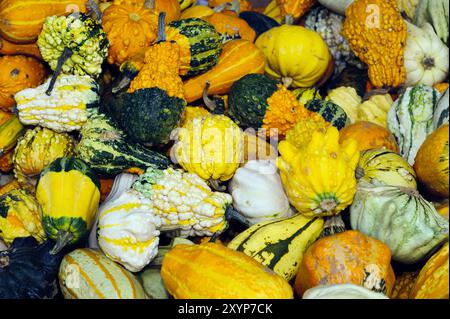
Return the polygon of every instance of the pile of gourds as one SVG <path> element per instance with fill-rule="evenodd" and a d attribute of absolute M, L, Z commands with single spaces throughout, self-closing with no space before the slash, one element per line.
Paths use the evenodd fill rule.
<path fill-rule="evenodd" d="M 2 0 L 0 10 L 0 298 L 107 298 L 136 299 L 201 298 L 406 299 L 449 298 L 449 89 L 449 9 L 448 0 L 274 0 L 270 1 L 224 0 L 96 0 Z"/>

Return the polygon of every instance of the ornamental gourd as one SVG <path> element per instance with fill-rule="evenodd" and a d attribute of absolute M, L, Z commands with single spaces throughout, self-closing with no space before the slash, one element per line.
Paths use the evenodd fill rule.
<path fill-rule="evenodd" d="M 202 18 L 210 15 L 216 12 L 214 9 L 206 5 L 201 5 L 197 4 L 185 10 L 181 13 L 181 19 L 196 18 Z"/>
<path fill-rule="evenodd" d="M 421 27 L 427 23 L 430 23 L 443 43 L 448 43 L 449 35 L 449 6 L 447 1 L 443 0 L 436 0 L 432 1 L 428 0 L 419 0 L 416 10 L 413 23 Z"/>
<path fill-rule="evenodd" d="M 405 272 L 398 277 L 397 276 L 396 280 L 392 293 L 391 298 L 394 299 L 409 299 L 409 295 L 412 288 L 414 284 L 418 274 L 418 270 L 414 272 Z"/>
<path fill-rule="evenodd" d="M 449 122 L 449 89 L 447 88 L 440 99 L 439 99 L 433 118 L 433 126 L 434 130 Z"/>
<path fill-rule="evenodd" d="M 61 291 L 65 299 L 146 299 L 144 290 L 138 279 L 132 274 L 125 270 L 119 265 L 115 263 L 97 250 L 85 248 L 75 250 L 64 256 L 60 266 L 58 275 Z M 78 269 L 77 278 L 77 285 L 74 285 L 74 269 Z"/>
<path fill-rule="evenodd" d="M 192 78 L 184 82 L 184 93 L 186 101 L 190 103 L 199 99 L 203 96 L 205 84 L 208 80 L 210 83 L 209 94 L 213 95 L 220 94 L 228 94 L 230 89 L 234 83 L 245 75 L 255 73 L 260 74 L 264 73 L 264 54 L 250 41 L 240 39 L 227 42 L 223 45 L 223 49 L 218 62 L 212 69 L 198 76 Z"/>
<path fill-rule="evenodd" d="M 305 252 L 314 241 L 318 238 L 322 231 L 324 223 L 322 218 L 315 217 L 311 218 L 305 217 L 300 214 L 297 214 L 291 217 L 279 219 L 272 221 L 263 221 L 254 225 L 238 235 L 228 244 L 228 247 L 246 254 L 269 268 L 282 277 L 289 281 L 297 274 L 301 261 Z"/>
<path fill-rule="evenodd" d="M 17 56 L 0 56 L 0 110 L 10 111 L 15 104 L 14 95 L 21 90 L 29 88 L 33 88 L 41 84 L 45 79 L 46 72 L 43 64 L 33 58 L 19 55 Z"/>
<path fill-rule="evenodd" d="M 244 216 L 252 225 L 263 221 L 282 218 L 291 216 L 292 213 L 288 199 L 284 191 L 276 165 L 271 161 L 256 161 L 252 160 L 236 171 L 228 186 L 229 192 L 233 198 L 233 205 L 234 209 Z"/>
<path fill-rule="evenodd" d="M 254 74 L 250 74 L 243 77 L 234 83 L 229 94 L 229 114 L 237 124 L 244 128 L 263 129 L 268 136 L 284 136 L 288 130 L 292 128 L 298 121 L 309 118 L 320 119 L 319 115 L 309 111 L 297 101 L 295 94 L 288 90 L 282 85 L 276 81 L 265 75 Z"/>
<path fill-rule="evenodd" d="M 73 154 L 74 145 L 74 141 L 72 137 L 65 133 L 57 133 L 46 128 L 36 127 L 36 128 L 28 130 L 23 137 L 19 140 L 14 152 L 13 162 L 14 164 L 14 172 L 15 176 L 20 183 L 25 183 L 28 178 L 32 178 L 37 176 L 50 164 L 55 160 L 61 157 L 69 156 Z"/>
<path fill-rule="evenodd" d="M 389 248 L 380 241 L 356 231 L 350 230 L 334 235 L 325 237 L 318 240 L 307 250 L 300 265 L 295 281 L 294 287 L 297 294 L 301 297 L 308 289 L 321 285 L 346 284 L 353 284 L 361 286 L 372 291 L 385 294 L 390 297 L 395 280 L 395 276 L 391 264 L 391 254 Z"/>
<path fill-rule="evenodd" d="M 154 7 L 159 13 L 163 12 L 166 13 L 167 21 L 168 22 L 179 20 L 181 13 L 181 9 L 180 5 L 179 0 L 144 0 L 149 3 L 148 6 L 152 8 L 153 8 L 153 4 L 154 2 Z"/>
<path fill-rule="evenodd" d="M 153 151 L 131 141 L 122 130 L 118 129 L 110 119 L 104 114 L 91 115 L 80 131 L 81 138 L 75 148 L 75 153 L 77 157 L 84 161 L 95 171 L 99 174 L 106 175 L 114 175 L 137 168 L 143 170 L 149 167 L 154 167 L 162 169 L 167 168 L 169 164 L 168 158 L 163 155 Z"/>
<path fill-rule="evenodd" d="M 388 114 L 388 125 L 389 129 L 395 137 L 400 148 L 400 153 L 412 166 L 418 150 L 429 134 L 433 133 L 433 118 L 437 103 L 441 95 L 438 91 L 433 88 L 423 85 L 416 86 L 407 88 L 405 92 L 395 101 Z"/>
<path fill-rule="evenodd" d="M 76 243 L 84 237 L 92 227 L 95 214 L 98 208 L 100 197 L 100 183 L 97 176 L 94 173 L 84 162 L 79 159 L 71 157 L 62 157 L 53 162 L 42 171 L 36 188 L 36 197 L 42 208 L 44 229 L 48 237 L 57 243 L 52 249 L 52 253 L 57 253 L 67 245 Z"/>
<path fill-rule="evenodd" d="M 405 50 L 406 86 L 413 86 L 419 84 L 424 84 L 430 86 L 443 81 L 447 78 L 449 67 L 449 48 L 438 38 L 431 25 L 427 23 L 421 28 L 418 27 L 406 21 L 408 28 L 408 35 Z"/>
<path fill-rule="evenodd" d="M 161 270 L 161 275 L 168 292 L 176 299 L 220 299 L 224 298 L 239 299 L 293 299 L 293 293 L 292 288 L 284 279 L 242 252 L 238 252 L 217 243 L 206 243 L 199 245 L 177 245 L 165 255 Z M 213 284 L 220 281 L 221 285 Z"/>
<path fill-rule="evenodd" d="M 363 121 L 369 122 L 380 125 L 385 128 L 388 128 L 388 113 L 392 106 L 394 102 L 390 94 L 376 94 L 371 96 L 368 100 L 366 100 L 359 105 L 357 111 L 357 116 L 358 120 Z"/>
<path fill-rule="evenodd" d="M 358 150 L 363 151 L 371 149 L 383 148 L 399 153 L 399 148 L 395 138 L 391 132 L 387 129 L 374 123 L 362 121 L 359 121 L 355 123 L 347 126 L 340 130 L 340 142 L 342 143 L 349 139 L 353 139 L 357 141 L 358 145 Z"/>
<path fill-rule="evenodd" d="M 367 64 L 369 68 L 368 72 L 371 83 L 376 87 L 397 87 L 404 83 L 406 78 L 406 72 L 404 64 L 404 49 L 406 44 L 407 28 L 395 1 L 375 0 L 355 0 L 346 10 L 346 17 L 343 27 L 343 33 L 357 57 Z M 377 15 L 374 10 L 376 5 Z"/>
<path fill-rule="evenodd" d="M 281 26 L 278 22 L 264 14 L 258 12 L 252 11 L 243 11 L 239 13 L 239 18 L 245 20 L 250 27 L 256 32 L 256 38 L 260 36 L 263 33 L 269 30 L 274 27 Z"/>
<path fill-rule="evenodd" d="M 305 105 L 306 109 L 310 111 L 318 114 L 327 122 L 328 122 L 339 130 L 343 129 L 346 126 L 350 124 L 350 119 L 346 112 L 338 105 L 331 101 L 325 101 L 317 99 L 309 100 Z"/>
<path fill-rule="evenodd" d="M 45 239 L 45 234 L 42 225 L 42 211 L 40 205 L 32 195 L 23 190 L 17 189 L 13 189 L 0 197 L 0 236 L 6 244 L 11 244 L 15 238 L 33 236 L 41 244 Z"/>
<path fill-rule="evenodd" d="M 315 32 L 300 26 L 284 25 L 282 26 L 273 28 L 261 35 L 255 42 L 256 46 L 264 53 L 266 60 L 265 72 L 270 76 L 283 82 L 287 87 L 292 86 L 293 88 L 304 87 L 310 87 L 319 82 L 326 72 L 332 62 L 331 56 L 328 47 L 322 38 Z"/>
<path fill-rule="evenodd" d="M 4 251 L 0 251 L 0 299 L 54 299 L 58 292 L 57 281 L 58 271 L 63 254 L 52 255 L 50 252 L 53 243 L 49 240 L 40 245 L 35 238 L 31 237 L 15 239 L 9 249 Z"/>
<path fill-rule="evenodd" d="M 246 21 L 236 16 L 232 16 L 228 14 L 219 12 L 216 12 L 211 15 L 201 18 L 205 21 L 209 23 L 214 26 L 217 31 L 221 34 L 221 38 L 223 43 L 227 42 L 231 40 L 240 39 L 246 40 L 254 43 L 256 36 L 256 32 L 250 27 Z"/>
<path fill-rule="evenodd" d="M 17 43 L 31 43 L 36 41 L 44 23 L 46 17 L 55 15 L 60 16 L 66 14 L 71 6 L 75 7 L 81 12 L 86 12 L 85 0 L 69 0 L 41 1 L 37 2 L 33 0 L 3 0 L 0 6 L 0 32 L 1 36 L 6 38 L 10 41 Z"/>
<path fill-rule="evenodd" d="M 140 52 L 150 45 L 156 39 L 157 35 L 158 15 L 156 10 L 147 8 L 144 1 L 126 0 L 116 1 L 104 11 L 102 21 L 102 26 L 110 43 L 108 55 L 108 63 L 119 65 Z"/>
<path fill-rule="evenodd" d="M 203 180 L 209 180 L 214 183 L 231 179 L 243 159 L 243 135 L 239 127 L 229 118 L 223 115 L 210 115 L 201 117 L 187 123 L 185 127 L 179 129 L 173 151 L 178 164 L 182 166 L 188 172 L 198 174 Z"/>
<path fill-rule="evenodd" d="M 17 115 L 11 115 L 9 118 L 0 120 L 0 156 L 4 155 L 10 151 L 13 151 L 14 147 L 15 147 L 18 140 L 23 134 L 25 130 L 24 126 L 21 123 Z"/>
<path fill-rule="evenodd" d="M 447 242 L 430 258 L 421 270 L 411 290 L 409 297 L 412 299 L 449 299 L 449 243 Z"/>
<path fill-rule="evenodd" d="M 298 148 L 300 148 L 308 144 L 311 140 L 314 132 L 319 131 L 325 132 L 330 125 L 331 124 L 320 118 L 318 120 L 310 119 L 302 120 L 298 121 L 296 125 L 286 133 L 286 141 Z"/>
<path fill-rule="evenodd" d="M 50 84 L 51 79 L 49 79 L 43 84 L 35 88 L 26 89 L 19 92 L 15 95 L 20 121 L 26 125 L 38 125 L 59 132 L 69 132 L 79 130 L 86 121 L 91 108 L 97 105 L 100 98 L 99 93 L 99 86 L 93 79 L 88 76 L 64 75 L 60 75 L 57 79 L 50 95 L 45 94 Z"/>
<path fill-rule="evenodd" d="M 330 91 L 325 99 L 326 101 L 330 101 L 334 103 L 343 109 L 347 115 L 351 124 L 355 123 L 358 119 L 357 114 L 359 105 L 361 104 L 361 97 L 357 93 L 355 89 L 351 87 L 340 87 Z"/>
<path fill-rule="evenodd" d="M 360 159 L 356 171 L 356 176 L 358 180 L 363 180 L 369 183 L 377 184 L 380 183 L 386 185 L 404 187 L 413 189 L 417 189 L 416 178 L 416 173 L 409 163 L 398 154 L 390 150 L 382 149 L 371 149 L 361 152 Z"/>
<path fill-rule="evenodd" d="M 415 190 L 396 186 L 374 185 L 360 180 L 353 203 L 350 209 L 350 217 L 352 228 L 382 241 L 390 248 L 394 260 L 407 264 L 413 264 L 422 260 L 438 246 L 449 238 L 449 222 L 440 216 L 431 203 L 427 201 Z"/>
<path fill-rule="evenodd" d="M 313 133 L 311 141 L 300 149 L 285 141 L 280 142 L 279 150 L 281 155 L 276 162 L 280 172 L 282 182 L 291 204 L 302 214 L 306 216 L 329 216 L 336 215 L 352 203 L 356 188 L 355 170 L 360 156 L 358 151 L 356 142 L 351 140 L 339 145 L 339 133 L 337 129 L 331 126 L 325 132 L 317 131 Z"/>
<path fill-rule="evenodd" d="M 303 295 L 302 299 L 389 299 L 384 293 L 375 292 L 361 286 L 353 284 L 335 284 L 333 285 L 321 285 L 308 289 Z"/>
<path fill-rule="evenodd" d="M 418 180 L 425 188 L 429 193 L 440 198 L 449 198 L 449 124 L 447 123 L 439 128 L 430 135 L 427 138 L 420 148 L 415 159 L 414 168 L 417 174 Z"/>
<path fill-rule="evenodd" d="M 45 21 L 37 42 L 43 58 L 50 66 L 54 73 L 46 94 L 50 95 L 58 75 L 62 72 L 66 74 L 98 76 L 102 70 L 101 66 L 107 55 L 109 44 L 107 37 L 99 22 L 84 14 L 78 13 L 60 17 L 54 16 L 48 17 Z M 59 39 L 55 42 L 53 39 Z"/>
<path fill-rule="evenodd" d="M 263 13 L 275 19 L 280 23 L 292 24 L 306 13 L 316 2 L 316 0 L 272 0 L 267 6 Z"/>
<path fill-rule="evenodd" d="M 420 0 L 397 0 L 397 2 L 398 6 L 402 13 L 405 13 L 408 18 L 412 21 L 414 19 L 416 8 Z"/>
<path fill-rule="evenodd" d="M 323 6 L 332 11 L 341 15 L 345 15 L 345 12 L 347 8 L 354 0 L 318 0 L 319 3 Z"/>

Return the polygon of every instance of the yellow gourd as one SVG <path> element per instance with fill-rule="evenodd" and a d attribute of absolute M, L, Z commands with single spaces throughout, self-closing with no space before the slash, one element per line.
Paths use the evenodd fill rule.
<path fill-rule="evenodd" d="M 358 107 L 361 103 L 361 98 L 353 87 L 338 87 L 337 89 L 331 90 L 325 100 L 330 101 L 341 107 L 346 113 L 349 118 L 351 123 L 355 123 L 358 119 Z"/>
<path fill-rule="evenodd" d="M 390 94 L 386 94 L 382 95 L 373 95 L 367 100 L 362 103 L 358 106 L 357 113 L 358 120 L 365 121 L 380 125 L 385 128 L 388 128 L 387 121 L 388 113 L 392 106 L 394 102 Z"/>
<path fill-rule="evenodd" d="M 360 156 L 356 141 L 351 139 L 339 145 L 339 131 L 331 125 L 325 132 L 317 131 L 313 133 L 311 141 L 301 148 L 297 148 L 287 141 L 282 141 L 279 146 L 279 151 L 281 155 L 277 160 L 277 165 L 280 171 L 281 179 L 291 204 L 302 214 L 306 216 L 329 216 L 336 215 L 352 203 L 356 188 L 355 170 Z"/>
<path fill-rule="evenodd" d="M 310 87 L 317 83 L 326 72 L 331 62 L 331 56 L 326 44 L 319 34 L 300 26 L 286 25 L 273 28 L 259 36 L 255 43 L 258 48 L 263 51 L 266 59 L 266 63 L 265 70 L 267 74 L 274 78 L 282 81 L 287 87 L 292 86 L 293 88 L 304 87 Z"/>

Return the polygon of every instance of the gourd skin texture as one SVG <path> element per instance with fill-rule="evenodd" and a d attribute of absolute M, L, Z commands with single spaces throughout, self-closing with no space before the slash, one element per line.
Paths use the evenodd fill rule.
<path fill-rule="evenodd" d="M 294 286 L 296 292 L 300 297 L 309 289 L 320 285 L 341 284 L 351 283 L 390 296 L 395 280 L 395 276 L 391 264 L 391 254 L 389 248 L 380 241 L 365 235 L 357 231 L 350 230 L 339 234 L 322 238 L 318 240 L 306 251 L 297 274 Z"/>
<path fill-rule="evenodd" d="M 41 244 L 45 239 L 45 234 L 42 225 L 42 211 L 36 199 L 30 194 L 23 190 L 17 189 L 13 189 L 0 197 L 0 236 L 6 244 L 11 244 L 15 238 L 33 236 Z"/>
<path fill-rule="evenodd" d="M 404 64 L 404 50 L 406 43 L 407 31 L 407 27 L 395 2 L 382 0 L 355 0 L 346 10 L 346 17 L 343 27 L 343 34 L 347 39 L 352 49 L 361 60 L 369 66 L 369 77 L 372 84 L 376 87 L 397 87 L 404 83 L 406 78 L 406 72 Z"/>
<path fill-rule="evenodd" d="M 45 21 L 44 25 L 37 42 L 43 58 L 50 66 L 52 70 L 56 70 L 58 60 L 66 47 L 73 51 L 73 55 L 63 63 L 62 72 L 68 74 L 98 76 L 102 70 L 101 65 L 106 57 L 108 52 L 109 44 L 107 37 L 100 24 L 82 13 L 78 19 L 73 15 L 57 17 L 55 16 L 48 17 Z M 58 38 L 58 41 L 53 40 Z"/>
<path fill-rule="evenodd" d="M 199 175 L 202 179 L 207 180 L 211 179 L 225 181 L 231 179 L 242 161 L 243 157 L 243 136 L 239 127 L 228 117 L 221 115 L 211 115 L 199 118 L 187 123 L 185 127 L 180 129 L 178 133 L 178 138 L 173 150 L 177 161 L 186 171 Z"/>
<path fill-rule="evenodd" d="M 209 95 L 223 94 L 227 94 L 234 83 L 245 75 L 255 73 L 260 74 L 264 73 L 265 60 L 264 55 L 252 42 L 240 39 L 227 42 L 223 45 L 223 49 L 218 62 L 212 69 L 196 77 L 190 79 L 184 82 L 184 92 L 185 98 L 188 103 L 195 101 L 201 98 L 203 93 L 206 81 L 210 81 L 211 85 L 209 91 Z"/>
<path fill-rule="evenodd" d="M 365 121 L 380 125 L 385 128 L 388 128 L 388 113 L 391 107 L 394 102 L 390 94 L 383 95 L 373 95 L 367 100 L 362 103 L 358 106 L 357 114 L 357 118 L 361 121 Z"/>
<path fill-rule="evenodd" d="M 53 90 L 50 96 L 45 93 L 51 80 L 50 78 L 43 84 L 36 88 L 26 89 L 18 92 L 15 96 L 19 113 L 19 118 L 22 123 L 28 125 L 37 125 L 48 128 L 57 132 L 68 132 L 80 129 L 87 120 L 88 109 L 98 103 L 99 99 L 99 85 L 93 79 L 88 76 L 64 75 L 60 75 L 57 79 Z"/>
<path fill-rule="evenodd" d="M 0 119 L 0 156 L 2 156 L 10 151 L 14 152 L 14 148 L 16 145 L 19 138 L 24 134 L 25 128 L 19 120 L 18 116 L 8 113 L 8 118 Z"/>
<path fill-rule="evenodd" d="M 314 132 L 319 131 L 325 132 L 330 125 L 331 124 L 327 122 L 321 117 L 317 120 L 313 119 L 301 120 L 291 129 L 287 132 L 286 137 L 286 141 L 298 148 L 300 148 L 307 145 L 311 140 Z"/>
<path fill-rule="evenodd" d="M 304 87 L 310 87 L 320 80 L 327 69 L 331 60 L 331 56 L 326 44 L 320 36 L 315 32 L 300 26 L 281 25 L 283 26 L 273 28 L 263 34 L 257 39 L 255 44 L 264 53 L 266 60 L 265 72 L 270 76 L 287 84 L 291 84 L 293 88 Z"/>
<path fill-rule="evenodd" d="M 292 213 L 290 207 L 288 199 L 284 191 L 277 168 L 273 161 L 249 161 L 245 166 L 238 168 L 229 184 L 228 189 L 233 198 L 233 207 L 248 220 L 249 220 L 251 225 L 267 220 L 289 217 Z"/>
<path fill-rule="evenodd" d="M 80 12 L 86 12 L 85 0 L 54 0 L 50 1 L 20 0 L 2 0 L 0 7 L 0 32 L 1 36 L 6 38 L 15 43 L 31 43 L 36 41 L 44 23 L 46 17 L 54 15 L 59 16 L 67 13 L 68 6 L 76 6 Z"/>
<path fill-rule="evenodd" d="M 322 285 L 311 288 L 306 291 L 303 295 L 302 299 L 389 299 L 387 296 L 381 293 L 374 292 L 363 287 L 353 284 L 337 284 L 333 285 Z"/>
<path fill-rule="evenodd" d="M 440 93 L 433 88 L 422 85 L 419 85 L 405 89 L 407 90 L 396 100 L 388 114 L 388 125 L 389 129 L 394 135 L 400 148 L 400 154 L 413 166 L 416 155 L 419 149 L 429 134 L 433 133 L 433 125 L 432 121 Z"/>
<path fill-rule="evenodd" d="M 15 150 L 13 159 L 15 176 L 19 182 L 24 183 L 26 182 L 26 177 L 32 177 L 36 176 L 57 158 L 69 156 L 73 153 L 74 141 L 70 136 L 65 133 L 57 133 L 46 128 L 36 127 L 36 128 L 28 130 L 25 134 L 19 141 Z"/>
<path fill-rule="evenodd" d="M 430 86 L 443 81 L 447 78 L 449 69 L 449 49 L 438 37 L 435 33 L 431 25 L 426 23 L 421 29 L 410 23 L 406 22 L 408 27 L 408 34 L 405 52 L 405 65 L 407 74 L 405 86 L 413 86 L 419 84 L 424 84 Z"/>
<path fill-rule="evenodd" d="M 449 238 L 449 222 L 438 214 L 433 205 L 421 197 L 419 193 L 415 190 L 393 186 L 377 186 L 361 181 L 350 209 L 350 216 L 352 228 L 382 241 L 388 245 L 392 252 L 393 259 L 406 264 L 412 264 L 422 260 L 436 247 Z"/>
<path fill-rule="evenodd" d="M 398 154 L 392 151 L 384 149 L 372 149 L 370 150 L 362 151 L 356 172 L 356 177 L 369 183 L 376 184 L 380 183 L 386 185 L 404 187 L 413 189 L 417 189 L 416 174 L 414 170 L 405 159 L 404 159 Z"/>
<path fill-rule="evenodd" d="M 98 179 L 87 165 L 79 159 L 66 157 L 57 159 L 41 173 L 36 190 L 36 197 L 42 208 L 43 216 L 44 229 L 48 237 L 54 240 L 60 240 L 59 236 L 68 231 L 72 237 L 69 243 L 74 243 L 81 239 L 88 231 L 92 226 L 99 203 L 100 197 L 100 183 Z"/>
<path fill-rule="evenodd" d="M 180 18 L 181 12 L 181 8 L 179 3 L 178 0 L 155 0 L 155 8 L 159 13 L 161 12 L 165 12 L 166 14 L 166 22 L 171 22 Z"/>
<path fill-rule="evenodd" d="M 58 276 L 61 290 L 65 299 L 145 299 L 145 293 L 138 279 L 98 251 L 96 250 L 84 248 L 75 250 L 65 256 L 61 263 Z M 74 269 L 78 269 L 78 273 L 74 273 Z"/>
<path fill-rule="evenodd" d="M 325 100 L 331 101 L 342 108 L 350 119 L 350 123 L 354 123 L 358 120 L 357 113 L 358 107 L 361 103 L 361 99 L 354 88 L 350 87 L 339 87 L 329 92 Z"/>
<path fill-rule="evenodd" d="M 250 27 L 246 21 L 238 17 L 229 15 L 224 13 L 215 13 L 213 14 L 202 18 L 202 19 L 214 26 L 217 31 L 221 34 L 222 42 L 227 42 L 231 40 L 238 39 L 246 40 L 254 43 L 256 36 L 256 32 Z"/>
<path fill-rule="evenodd" d="M 156 39 L 157 35 L 158 15 L 156 11 L 148 9 L 143 5 L 145 1 L 125 0 L 116 1 L 104 11 L 102 21 L 102 27 L 106 34 L 111 45 L 109 49 L 108 58 L 108 63 L 113 64 L 120 65 L 124 62 L 149 46 Z"/>
<path fill-rule="evenodd" d="M 385 128 L 373 123 L 361 121 L 356 123 L 345 127 L 340 131 L 340 144 L 349 139 L 353 139 L 357 141 L 358 145 L 358 150 L 361 151 L 378 148 L 383 148 L 388 149 L 395 152 L 399 152 L 399 148 L 395 138 L 390 131 Z"/>
<path fill-rule="evenodd" d="M 422 145 L 417 154 L 415 161 L 414 168 L 417 174 L 419 180 L 431 194 L 443 198 L 449 198 L 449 124 L 447 123 L 431 134 Z"/>
<path fill-rule="evenodd" d="M 414 285 L 410 293 L 409 297 L 413 299 L 449 299 L 449 243 L 447 242 L 443 247 L 430 258 L 420 272 Z"/>
<path fill-rule="evenodd" d="M 210 15 L 215 13 L 215 11 L 211 8 L 207 6 L 203 5 L 195 5 L 183 11 L 181 15 L 181 19 L 196 18 L 202 18 Z"/>
<path fill-rule="evenodd" d="M 355 141 L 350 140 L 341 145 L 339 143 L 339 131 L 333 127 L 329 127 L 325 133 L 318 131 L 314 132 L 311 141 L 300 150 L 285 140 L 280 143 L 279 150 L 281 155 L 277 162 L 283 184 L 291 204 L 303 215 L 312 217 L 337 215 L 351 203 L 356 190 L 355 170 L 360 157 Z"/>
<path fill-rule="evenodd" d="M 450 101 L 449 98 L 449 91 L 448 86 L 447 88 L 444 92 L 437 105 L 433 118 L 433 129 L 435 130 L 442 126 L 443 125 L 449 122 L 449 105 Z"/>
<path fill-rule="evenodd" d="M 161 275 L 168 292 L 176 299 L 293 299 L 293 290 L 284 279 L 270 271 L 252 258 L 240 252 L 235 251 L 220 244 L 209 243 L 198 245 L 178 245 L 166 254 L 162 264 Z"/>
<path fill-rule="evenodd" d="M 401 275 L 402 276 L 397 277 L 392 294 L 391 298 L 394 299 L 409 299 L 410 292 L 413 287 L 415 282 L 418 275 L 418 272 L 406 272 Z"/>
<path fill-rule="evenodd" d="M 0 110 L 9 111 L 15 105 L 14 95 L 21 90 L 29 88 L 33 88 L 39 85 L 44 81 L 46 73 L 44 65 L 35 59 L 18 55 L 20 56 L 0 56 Z"/>
<path fill-rule="evenodd" d="M 308 247 L 318 238 L 322 231 L 324 223 L 322 218 L 310 218 L 297 214 L 292 217 L 258 223 L 236 236 L 228 245 L 228 247 L 242 252 L 268 267 L 288 281 L 295 277 L 297 273 L 304 254 Z"/>
<path fill-rule="evenodd" d="M 275 19 L 280 23 L 286 23 L 291 24 L 305 14 L 316 2 L 316 0 L 272 0 L 265 9 L 264 14 Z"/>

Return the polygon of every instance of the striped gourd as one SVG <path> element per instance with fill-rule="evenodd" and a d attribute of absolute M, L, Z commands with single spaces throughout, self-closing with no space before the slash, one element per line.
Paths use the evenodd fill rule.
<path fill-rule="evenodd" d="M 401 155 L 412 165 L 413 165 L 418 150 L 429 134 L 433 133 L 433 118 L 436 107 L 441 94 L 436 89 L 423 85 L 418 85 L 413 87 L 407 88 L 405 92 L 395 101 L 388 114 L 388 128 L 394 135 L 400 148 Z"/>
<path fill-rule="evenodd" d="M 447 89 L 444 94 L 439 101 L 436 109 L 434 113 L 433 123 L 433 127 L 435 130 L 442 126 L 443 125 L 449 122 L 449 89 Z"/>
<path fill-rule="evenodd" d="M 85 248 L 73 251 L 64 257 L 61 263 L 58 277 L 62 293 L 65 299 L 145 299 L 146 297 L 142 286 L 136 277 L 108 258 L 99 251 Z"/>
<path fill-rule="evenodd" d="M 34 0 L 2 0 L 0 3 L 0 35 L 13 42 L 18 43 L 31 43 L 35 41 L 40 33 L 46 17 L 56 15 L 62 15 L 73 10 L 84 12 L 86 8 L 85 4 L 85 0 Z"/>
<path fill-rule="evenodd" d="M 288 281 L 295 277 L 304 253 L 307 249 L 318 237 L 321 233 L 323 228 L 323 219 L 315 217 L 311 218 L 298 214 L 292 217 L 273 221 L 268 221 L 257 224 L 251 227 L 234 238 L 228 245 L 229 248 L 243 252 L 274 271 Z"/>
<path fill-rule="evenodd" d="M 344 110 L 339 106 L 331 101 L 324 101 L 315 99 L 308 102 L 305 106 L 309 111 L 315 112 L 321 115 L 326 121 L 330 123 L 334 126 L 339 130 L 343 128 L 350 123 L 350 119 Z"/>
<path fill-rule="evenodd" d="M 385 149 L 373 149 L 362 152 L 356 171 L 356 177 L 370 183 L 380 182 L 386 185 L 406 187 L 414 189 L 417 189 L 416 176 L 414 169 L 409 164 L 409 163 L 398 154 L 392 151 Z"/>
<path fill-rule="evenodd" d="M 180 70 L 180 75 L 187 77 L 203 73 L 217 64 L 222 48 L 221 36 L 212 25 L 207 22 L 197 18 L 190 18 L 171 22 L 166 29 L 166 34 L 167 40 L 177 42 L 180 46 L 181 65 Z"/>
<path fill-rule="evenodd" d="M 321 100 L 322 98 L 318 89 L 314 88 L 300 88 L 293 90 L 293 92 L 296 96 L 300 104 L 305 105 L 310 101 L 316 99 Z"/>

